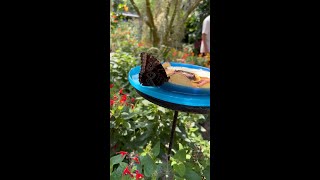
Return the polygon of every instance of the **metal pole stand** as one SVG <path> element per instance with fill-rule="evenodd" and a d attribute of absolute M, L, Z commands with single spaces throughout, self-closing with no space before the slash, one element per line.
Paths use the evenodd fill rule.
<path fill-rule="evenodd" d="M 168 152 L 168 161 L 170 160 L 170 156 L 173 142 L 175 131 L 177 122 L 178 112 L 179 111 L 174 111 L 174 117 L 172 126 L 170 140 Z"/>

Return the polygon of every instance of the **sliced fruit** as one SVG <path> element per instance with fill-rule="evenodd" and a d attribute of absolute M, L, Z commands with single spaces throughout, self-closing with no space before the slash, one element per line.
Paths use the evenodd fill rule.
<path fill-rule="evenodd" d="M 198 87 L 200 88 L 210 88 L 210 82 L 207 83 L 201 86 Z"/>
<path fill-rule="evenodd" d="M 193 85 L 191 81 L 186 76 L 181 73 L 174 73 L 174 74 L 170 76 L 169 82 L 171 83 L 180 85 L 185 86 L 193 87 Z"/>
<path fill-rule="evenodd" d="M 196 74 L 194 74 L 195 76 L 195 80 L 191 81 L 193 82 L 197 82 L 201 81 L 202 78 Z"/>
<path fill-rule="evenodd" d="M 166 62 L 162 64 L 163 68 L 165 69 L 170 66 L 172 65 L 168 62 Z"/>
<path fill-rule="evenodd" d="M 210 88 L 210 79 L 205 79 L 203 80 L 202 78 L 202 80 L 198 82 L 194 82 L 192 83 L 193 87 L 204 88 Z"/>
<path fill-rule="evenodd" d="M 172 69 L 166 69 L 165 72 L 166 70 L 167 77 L 168 77 L 175 73 L 176 72 Z"/>
<path fill-rule="evenodd" d="M 198 87 L 201 88 L 210 88 L 210 79 L 203 79 L 199 82 L 198 83 Z"/>

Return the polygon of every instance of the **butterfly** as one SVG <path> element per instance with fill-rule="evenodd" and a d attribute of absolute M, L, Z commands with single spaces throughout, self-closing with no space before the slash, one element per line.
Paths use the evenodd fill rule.
<path fill-rule="evenodd" d="M 163 83 L 168 82 L 169 78 L 166 73 L 165 70 L 162 65 L 155 57 L 150 54 L 143 52 L 141 54 L 141 70 L 139 74 L 139 81 L 142 85 L 147 86 L 161 86 Z"/>

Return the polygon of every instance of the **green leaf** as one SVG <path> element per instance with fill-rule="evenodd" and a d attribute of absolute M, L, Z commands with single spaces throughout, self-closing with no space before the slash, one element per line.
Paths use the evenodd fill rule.
<path fill-rule="evenodd" d="M 198 130 L 198 128 L 196 127 L 194 128 L 190 128 L 190 130 L 189 128 L 190 132 L 194 132 Z"/>
<path fill-rule="evenodd" d="M 197 115 L 199 116 L 199 119 L 205 119 L 205 116 L 202 114 Z"/>
<path fill-rule="evenodd" d="M 178 173 L 179 175 L 183 177 L 185 173 L 185 171 L 186 169 L 184 164 L 182 163 L 177 164 L 173 165 L 173 167 L 174 171 Z"/>
<path fill-rule="evenodd" d="M 178 176 L 175 176 L 174 179 L 177 180 L 185 180 L 185 179 Z"/>
<path fill-rule="evenodd" d="M 147 126 L 148 124 L 144 122 L 138 122 L 135 127 L 136 128 L 142 128 Z"/>
<path fill-rule="evenodd" d="M 122 175 L 121 180 L 132 180 L 132 179 L 129 174 L 127 175 Z"/>
<path fill-rule="evenodd" d="M 185 149 L 182 149 L 178 151 L 174 154 L 173 158 L 180 161 L 180 162 L 184 162 L 186 159 L 186 153 Z"/>
<path fill-rule="evenodd" d="M 191 159 L 191 155 L 189 154 L 187 154 L 186 157 L 187 160 Z"/>
<path fill-rule="evenodd" d="M 200 175 L 197 174 L 197 173 L 190 169 L 186 169 L 186 172 L 184 178 L 185 176 L 186 180 L 201 180 L 202 179 Z"/>
<path fill-rule="evenodd" d="M 207 131 L 204 127 L 200 126 L 201 129 L 199 130 L 202 132 L 206 132 Z"/>
<path fill-rule="evenodd" d="M 123 158 L 121 154 L 114 156 L 110 159 L 110 166 L 112 166 L 116 164 L 118 164 L 123 161 L 123 160 L 125 157 L 124 155 Z"/>
<path fill-rule="evenodd" d="M 157 109 L 163 113 L 167 112 L 166 111 L 166 109 L 160 106 L 158 106 Z"/>
<path fill-rule="evenodd" d="M 120 167 L 122 167 L 124 171 L 124 167 L 125 169 L 128 165 L 128 163 L 122 162 L 120 162 Z"/>
<path fill-rule="evenodd" d="M 118 176 L 114 173 L 110 175 L 110 180 L 118 180 L 119 178 L 120 177 L 116 177 Z"/>
<path fill-rule="evenodd" d="M 144 167 L 144 175 L 147 177 L 151 177 L 154 172 L 156 169 L 156 165 L 150 156 L 148 154 L 145 156 L 141 156 L 144 158 L 141 158 L 141 163 Z"/>
<path fill-rule="evenodd" d="M 180 142 L 179 144 L 179 150 L 182 150 L 184 148 L 182 144 Z"/>
<path fill-rule="evenodd" d="M 143 105 L 147 106 L 153 103 L 151 103 L 151 102 L 147 100 L 143 100 L 142 103 Z"/>
<path fill-rule="evenodd" d="M 125 136 L 129 133 L 128 132 L 127 130 L 123 130 L 123 131 L 122 135 Z"/>
<path fill-rule="evenodd" d="M 121 177 L 124 170 L 128 165 L 127 163 L 121 162 L 120 163 L 120 164 L 118 168 L 114 171 L 113 175 L 116 177 Z"/>
<path fill-rule="evenodd" d="M 160 141 L 158 141 L 153 148 L 151 152 L 152 152 L 153 157 L 157 157 L 159 155 L 160 151 Z"/>
<path fill-rule="evenodd" d="M 122 112 L 121 115 L 123 119 L 127 120 L 132 118 L 135 114 L 134 113 L 130 113 L 130 114 L 126 112 Z"/>
<path fill-rule="evenodd" d="M 205 168 L 203 172 L 206 179 L 209 180 L 210 180 L 210 166 L 209 166 Z"/>
<path fill-rule="evenodd" d="M 147 116 L 148 121 L 149 120 L 152 120 L 156 117 L 151 115 L 149 116 Z"/>
<path fill-rule="evenodd" d="M 124 122 L 123 124 L 126 129 L 129 130 L 131 128 L 131 124 L 128 122 Z"/>
<path fill-rule="evenodd" d="M 137 170 L 139 170 L 139 172 L 142 172 L 142 165 L 140 164 L 136 164 Z M 141 160 L 141 159 L 140 158 L 140 160 Z"/>

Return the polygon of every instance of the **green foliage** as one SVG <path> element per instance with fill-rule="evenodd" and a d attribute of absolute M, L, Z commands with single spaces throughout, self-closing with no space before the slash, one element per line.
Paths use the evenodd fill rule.
<path fill-rule="evenodd" d="M 133 179 L 137 169 L 143 175 L 145 179 L 157 179 L 165 177 L 168 179 L 180 179 L 193 180 L 202 179 L 202 177 L 206 179 L 210 179 L 210 166 L 206 166 L 205 168 L 200 167 L 196 160 L 197 159 L 187 158 L 186 152 L 190 152 L 190 148 L 187 146 L 183 147 L 181 143 L 179 145 L 179 149 L 175 154 L 170 160 L 171 166 L 165 157 L 163 159 L 163 155 L 157 150 L 162 143 L 158 142 L 152 147 L 151 141 L 143 148 L 143 153 L 139 156 L 135 153 L 128 153 L 126 158 L 119 158 L 123 155 L 112 156 L 110 160 L 110 167 L 117 166 L 117 167 L 113 169 L 111 167 L 111 178 L 115 178 L 124 177 L 125 168 L 127 167 L 132 174 Z M 133 156 L 141 160 L 139 162 L 133 161 Z M 130 179 L 130 175 L 125 175 L 126 178 Z M 209 161 L 209 158 L 206 160 Z"/>
<path fill-rule="evenodd" d="M 156 169 L 156 165 L 152 158 L 147 154 L 146 156 L 142 156 L 141 159 L 141 163 L 144 169 L 144 175 L 147 177 L 151 177 L 154 172 Z"/>
<path fill-rule="evenodd" d="M 115 85 L 116 89 L 119 88 L 127 88 L 129 87 L 128 74 L 130 70 L 131 69 L 139 64 L 140 64 L 140 58 L 136 56 L 132 56 L 132 54 L 120 51 L 120 50 L 116 51 L 111 57 L 110 62 L 110 82 Z"/>
<path fill-rule="evenodd" d="M 114 168 L 113 167 L 113 165 L 118 164 L 123 161 L 124 157 L 120 156 L 122 155 L 120 154 L 116 156 L 115 156 L 110 159 L 110 169 Z"/>
<path fill-rule="evenodd" d="M 141 98 L 136 98 L 136 107 L 127 111 L 132 114 L 129 119 L 124 120 L 124 113 L 122 113 L 112 121 L 110 121 L 111 126 L 110 133 L 111 142 L 113 146 L 117 143 L 117 148 L 112 150 L 113 153 L 111 155 L 120 150 L 138 152 L 141 156 L 141 161 L 146 177 L 158 176 L 166 174 L 166 175 L 170 176 L 176 172 L 176 176 L 183 177 L 187 167 L 197 167 L 193 171 L 197 174 L 200 176 L 205 176 L 206 171 L 204 171 L 210 164 L 210 142 L 203 139 L 199 131 L 200 127 L 194 122 L 202 122 L 206 119 L 203 115 L 180 113 L 178 120 L 179 123 L 176 130 L 175 142 L 181 142 L 178 144 L 173 143 L 173 151 L 175 152 L 171 160 L 172 170 L 166 166 L 158 166 L 159 162 L 166 163 L 164 160 L 166 156 L 167 149 L 166 145 L 168 144 L 173 116 L 173 112 L 160 108 L 156 105 L 152 104 Z M 191 172 L 191 176 L 195 176 L 193 172 Z M 151 142 L 156 142 L 152 146 Z M 156 170 L 159 168 L 163 170 Z M 150 164 L 152 159 L 153 163 Z"/>

